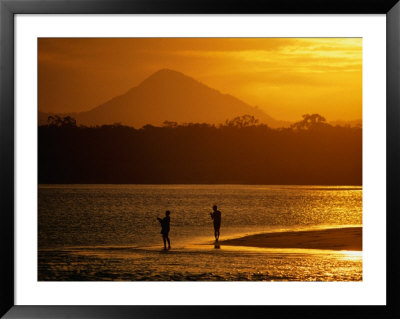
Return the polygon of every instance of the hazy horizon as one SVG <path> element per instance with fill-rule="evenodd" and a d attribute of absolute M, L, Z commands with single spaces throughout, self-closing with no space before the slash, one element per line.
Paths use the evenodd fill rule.
<path fill-rule="evenodd" d="M 229 94 L 251 106 L 255 106 L 276 120 L 289 121 L 298 121 L 304 113 L 319 113 L 331 121 L 353 121 L 362 119 L 362 39 L 346 38 L 281 38 L 247 39 L 229 38 L 224 39 L 196 38 L 181 39 L 177 38 L 140 38 L 120 39 L 40 38 L 39 42 L 38 59 L 39 83 L 39 112 L 62 113 L 85 112 L 127 92 L 161 69 L 171 69 L 182 73 L 223 94 Z"/>

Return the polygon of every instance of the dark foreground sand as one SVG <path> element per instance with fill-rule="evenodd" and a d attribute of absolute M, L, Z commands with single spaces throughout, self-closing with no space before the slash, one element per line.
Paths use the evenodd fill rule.
<path fill-rule="evenodd" d="M 362 251 L 362 227 L 349 227 L 347 228 L 338 228 L 318 230 L 302 231 L 295 231 L 268 233 L 257 234 L 229 240 L 221 241 L 222 245 L 245 246 L 268 248 L 301 248 L 316 249 L 339 250 L 345 250 Z"/>

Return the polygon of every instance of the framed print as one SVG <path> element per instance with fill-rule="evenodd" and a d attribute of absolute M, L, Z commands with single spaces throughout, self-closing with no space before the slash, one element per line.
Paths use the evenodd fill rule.
<path fill-rule="evenodd" d="M 395 1 L 350 1 L 344 5 L 335 2 L 291 1 L 264 4 L 235 2 L 228 6 L 221 3 L 170 1 L 146 1 L 1 1 L 1 154 L 1 222 L 4 247 L 2 256 L 1 313 L 5 318 L 68 317 L 128 318 L 272 315 L 320 316 L 328 311 L 336 316 L 353 317 L 372 313 L 381 318 L 398 316 L 395 264 L 398 177 L 399 91 L 399 4 Z"/>

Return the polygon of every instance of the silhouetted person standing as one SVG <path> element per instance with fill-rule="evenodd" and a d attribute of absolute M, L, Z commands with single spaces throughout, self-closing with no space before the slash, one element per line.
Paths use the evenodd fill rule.
<path fill-rule="evenodd" d="M 157 219 L 160 223 L 162 228 L 161 231 L 162 236 L 164 245 L 164 250 L 166 250 L 167 249 L 166 244 L 167 241 L 168 243 L 168 249 L 171 249 L 169 236 L 170 226 L 170 219 L 169 214 L 170 216 L 170 211 L 167 210 L 165 214 L 166 216 L 162 219 L 158 217 L 157 218 Z"/>
<path fill-rule="evenodd" d="M 218 210 L 216 205 L 213 206 L 213 211 L 214 212 L 210 213 L 212 220 L 213 218 L 214 229 L 214 233 L 216 241 L 217 242 L 218 242 L 220 234 L 221 218 L 221 212 Z"/>

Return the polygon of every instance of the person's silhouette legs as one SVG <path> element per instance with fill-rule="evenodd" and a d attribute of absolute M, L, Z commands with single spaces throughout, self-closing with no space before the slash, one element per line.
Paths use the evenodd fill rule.
<path fill-rule="evenodd" d="M 215 234 L 214 232 L 216 242 L 218 242 L 220 234 L 220 233 L 219 229 L 215 229 Z"/>
<path fill-rule="evenodd" d="M 164 250 L 167 250 L 167 245 L 166 245 L 168 241 L 168 249 L 172 249 L 171 248 L 169 236 L 165 234 L 166 235 L 163 235 Z"/>

